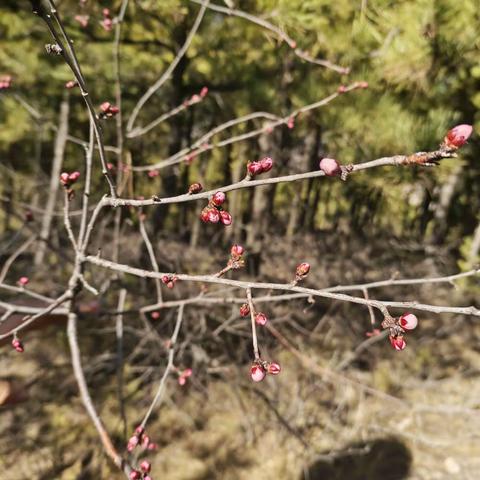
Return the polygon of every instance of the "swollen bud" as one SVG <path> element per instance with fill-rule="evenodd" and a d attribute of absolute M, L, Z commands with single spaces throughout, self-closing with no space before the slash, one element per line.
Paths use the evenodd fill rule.
<path fill-rule="evenodd" d="M 310 264 L 305 262 L 300 264 L 296 267 L 296 276 L 299 277 L 303 277 L 305 276 L 309 273 L 310 269 Z"/>
<path fill-rule="evenodd" d="M 236 244 L 235 244 L 231 247 L 231 251 L 230 252 L 232 257 L 237 258 L 241 257 L 243 255 L 244 251 L 244 247 L 240 245 Z"/>
<path fill-rule="evenodd" d="M 466 124 L 462 124 L 455 127 L 449 131 L 444 139 L 444 143 L 448 148 L 457 149 L 465 144 L 472 133 L 473 129 L 471 125 Z"/>
<path fill-rule="evenodd" d="M 328 176 L 337 176 L 341 174 L 341 169 L 339 164 L 335 159 L 331 158 L 323 158 L 319 163 L 319 168 Z"/>
<path fill-rule="evenodd" d="M 203 190 L 203 186 L 199 183 L 197 181 L 189 186 L 188 193 L 193 194 L 199 193 Z"/>
<path fill-rule="evenodd" d="M 264 369 L 260 366 L 256 364 L 253 364 L 250 370 L 251 377 L 254 382 L 258 382 L 262 381 L 265 377 L 266 374 Z"/>
<path fill-rule="evenodd" d="M 247 317 L 250 313 L 250 309 L 248 304 L 246 303 L 241 306 L 239 312 L 240 310 L 240 315 L 243 317 Z"/>
<path fill-rule="evenodd" d="M 409 313 L 405 313 L 399 318 L 399 322 L 400 326 L 406 330 L 412 330 L 416 328 L 418 324 L 418 320 L 416 316 L 413 314 Z"/>
<path fill-rule="evenodd" d="M 272 375 L 277 375 L 281 372 L 281 368 L 279 364 L 274 362 L 273 362 L 269 364 L 267 368 L 267 373 L 271 374 Z"/>
<path fill-rule="evenodd" d="M 220 212 L 220 219 L 222 224 L 226 226 L 228 226 L 232 224 L 232 217 L 230 213 L 224 210 Z"/>
<path fill-rule="evenodd" d="M 221 192 L 217 192 L 213 195 L 212 199 L 212 203 L 217 206 L 218 206 L 222 205 L 225 201 L 226 200 L 226 196 L 225 193 Z"/>
<path fill-rule="evenodd" d="M 259 325 L 263 326 L 267 324 L 268 320 L 267 316 L 263 313 L 259 312 L 260 313 L 256 313 L 255 318 L 255 322 Z"/>
<path fill-rule="evenodd" d="M 389 340 L 393 348 L 398 351 L 401 351 L 406 348 L 406 342 L 403 337 L 404 336 L 398 335 L 400 336 L 395 336 L 389 335 Z"/>

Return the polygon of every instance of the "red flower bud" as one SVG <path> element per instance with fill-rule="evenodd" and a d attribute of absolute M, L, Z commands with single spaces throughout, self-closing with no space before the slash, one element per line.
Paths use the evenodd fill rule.
<path fill-rule="evenodd" d="M 299 264 L 296 268 L 296 274 L 298 277 L 302 277 L 306 276 L 309 273 L 310 269 L 310 265 L 307 263 L 306 262 Z"/>
<path fill-rule="evenodd" d="M 260 366 L 256 364 L 253 364 L 250 370 L 251 377 L 254 382 L 258 382 L 262 381 L 265 377 L 265 370 Z"/>
<path fill-rule="evenodd" d="M 253 176 L 257 175 L 258 174 L 263 172 L 262 167 L 260 163 L 258 162 L 248 162 L 247 166 L 247 170 L 250 175 Z"/>
<path fill-rule="evenodd" d="M 268 320 L 267 316 L 263 313 L 259 312 L 260 313 L 256 313 L 255 317 L 255 321 L 258 325 L 265 326 L 268 321 Z"/>
<path fill-rule="evenodd" d="M 24 351 L 24 347 L 22 343 L 18 338 L 14 338 L 11 343 L 13 348 L 18 352 L 21 353 L 25 352 Z"/>
<path fill-rule="evenodd" d="M 398 351 L 404 350 L 406 346 L 406 342 L 403 337 L 403 336 L 400 335 L 395 337 L 393 336 L 389 336 L 389 340 L 393 348 Z"/>
<path fill-rule="evenodd" d="M 195 194 L 200 192 L 203 190 L 203 186 L 200 183 L 196 182 L 189 186 L 188 193 L 193 194 Z"/>
<path fill-rule="evenodd" d="M 29 278 L 25 276 L 23 276 L 19 278 L 18 283 L 21 286 L 26 286 L 29 282 Z"/>
<path fill-rule="evenodd" d="M 265 172 L 267 172 L 271 170 L 273 165 L 273 161 L 270 157 L 266 157 L 259 161 L 262 169 L 262 173 Z"/>
<path fill-rule="evenodd" d="M 445 145 L 450 148 L 459 148 L 465 144 L 472 133 L 473 129 L 471 125 L 466 124 L 462 124 L 455 127 L 448 132 L 444 140 Z"/>
<path fill-rule="evenodd" d="M 226 200 L 226 196 L 225 193 L 221 192 L 217 192 L 213 195 L 212 199 L 212 203 L 217 206 L 218 206 L 222 205 L 225 201 Z"/>
<path fill-rule="evenodd" d="M 416 328 L 418 324 L 418 320 L 416 316 L 414 314 L 410 313 L 405 313 L 399 318 L 399 322 L 400 326 L 406 330 L 412 330 Z"/>
<path fill-rule="evenodd" d="M 244 252 L 244 247 L 240 245 L 236 244 L 235 244 L 231 247 L 231 251 L 230 252 L 232 257 L 237 258 L 242 256 Z"/>
<path fill-rule="evenodd" d="M 220 214 L 220 219 L 223 225 L 228 226 L 232 224 L 232 217 L 230 213 L 226 211 L 221 211 Z"/>
<path fill-rule="evenodd" d="M 132 470 L 129 475 L 129 479 L 132 480 L 140 480 L 142 475 L 141 474 L 140 472 L 136 470 Z"/>
<path fill-rule="evenodd" d="M 201 213 L 200 216 L 201 220 L 205 223 L 209 222 L 209 210 L 208 208 L 204 208 Z"/>
<path fill-rule="evenodd" d="M 140 469 L 145 473 L 149 473 L 151 469 L 151 464 L 147 460 L 143 460 L 140 465 Z"/>
<path fill-rule="evenodd" d="M 220 213 L 215 209 L 213 208 L 208 210 L 208 221 L 211 223 L 218 223 L 220 220 Z"/>
<path fill-rule="evenodd" d="M 277 363 L 273 362 L 269 364 L 267 368 L 267 373 L 274 375 L 278 375 L 281 371 L 281 368 L 279 364 Z"/>
<path fill-rule="evenodd" d="M 321 170 L 328 176 L 336 176 L 341 174 L 341 169 L 339 164 L 335 159 L 331 158 L 324 158 L 320 161 L 319 166 L 320 170 Z"/>
<path fill-rule="evenodd" d="M 250 313 L 250 309 L 248 304 L 246 303 L 241 305 L 239 312 L 240 310 L 240 315 L 243 317 L 247 317 Z"/>
<path fill-rule="evenodd" d="M 162 281 L 165 285 L 166 284 L 170 281 L 171 277 L 168 275 L 163 275 L 162 277 Z"/>

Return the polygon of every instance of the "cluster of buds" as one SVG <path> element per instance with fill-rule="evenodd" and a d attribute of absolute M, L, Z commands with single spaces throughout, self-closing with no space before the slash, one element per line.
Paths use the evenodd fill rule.
<path fill-rule="evenodd" d="M 25 287 L 29 282 L 29 278 L 25 276 L 21 276 L 17 282 L 17 284 L 21 287 Z"/>
<path fill-rule="evenodd" d="M 0 90 L 10 89 L 12 81 L 12 77 L 9 75 L 2 75 L 4 76 L 0 76 Z"/>
<path fill-rule="evenodd" d="M 256 324 L 260 326 L 264 326 L 268 323 L 268 319 L 267 315 L 262 312 L 260 312 L 254 311 L 254 317 Z M 249 306 L 247 303 L 243 303 L 245 304 L 242 304 L 239 310 L 241 317 L 245 317 L 249 316 L 251 311 Z"/>
<path fill-rule="evenodd" d="M 258 174 L 264 173 L 270 171 L 273 166 L 273 160 L 269 157 L 265 157 L 259 161 L 249 162 L 247 164 L 247 172 L 250 177 L 256 176 Z"/>
<path fill-rule="evenodd" d="M 251 367 L 250 371 L 251 379 L 255 382 L 260 382 L 264 379 L 267 374 L 273 375 L 277 375 L 281 372 L 281 368 L 279 364 L 275 362 L 270 362 L 259 359 L 257 359 Z"/>
<path fill-rule="evenodd" d="M 120 111 L 118 107 L 113 105 L 109 102 L 104 102 L 100 105 L 100 109 L 99 118 L 111 118 L 117 115 Z"/>
<path fill-rule="evenodd" d="M 161 280 L 169 289 L 173 289 L 176 282 L 177 282 L 178 278 L 174 275 L 163 275 Z"/>
<path fill-rule="evenodd" d="M 78 22 L 82 28 L 86 28 L 88 26 L 89 20 L 89 15 L 75 15 L 74 20 Z"/>
<path fill-rule="evenodd" d="M 107 7 L 102 10 L 103 15 L 103 19 L 100 23 L 106 32 L 107 31 L 111 31 L 113 27 L 113 21 L 111 17 L 110 11 Z"/>
<path fill-rule="evenodd" d="M 231 247 L 230 254 L 230 258 L 228 262 L 228 266 L 232 269 L 239 269 L 243 267 L 244 267 L 245 263 L 243 257 L 245 250 L 243 246 L 236 244 L 235 244 Z"/>
<path fill-rule="evenodd" d="M 129 438 L 127 445 L 127 451 L 132 452 L 137 446 L 141 446 L 145 450 L 156 450 L 158 445 L 150 441 L 150 437 L 146 433 L 144 427 L 138 426 L 135 430 L 134 434 Z"/>
<path fill-rule="evenodd" d="M 19 353 L 23 353 L 24 351 L 24 346 L 22 342 L 16 337 L 14 337 L 11 343 L 13 348 Z"/>
<path fill-rule="evenodd" d="M 188 368 L 179 373 L 178 382 L 180 386 L 184 386 L 186 383 L 188 378 L 192 376 L 193 372 L 194 371 L 190 368 Z"/>
<path fill-rule="evenodd" d="M 60 181 L 63 186 L 68 189 L 77 181 L 80 176 L 80 172 L 76 171 L 71 173 L 64 172 L 60 174 Z"/>
<path fill-rule="evenodd" d="M 228 226 L 232 224 L 232 216 L 228 211 L 224 210 L 222 206 L 226 199 L 225 193 L 221 192 L 216 192 L 210 199 L 208 204 L 202 211 L 200 216 L 201 220 L 205 223 L 222 223 L 223 225 Z"/>
<path fill-rule="evenodd" d="M 199 93 L 200 94 L 195 94 L 193 95 L 188 99 L 183 102 L 183 106 L 187 107 L 195 104 L 200 102 L 207 96 L 208 92 L 208 87 L 203 87 Z"/>
<path fill-rule="evenodd" d="M 140 463 L 138 471 L 137 469 L 132 470 L 129 475 L 129 479 L 132 480 L 152 480 L 152 479 L 149 474 L 151 469 L 151 463 L 146 460 L 144 460 Z"/>
<path fill-rule="evenodd" d="M 305 262 L 301 263 L 302 264 L 297 265 L 295 275 L 295 283 L 304 279 L 308 274 L 310 270 L 310 264 Z"/>
<path fill-rule="evenodd" d="M 461 124 L 449 130 L 442 143 L 442 147 L 446 148 L 449 150 L 455 150 L 463 146 L 471 135 L 473 130 L 473 126 L 466 124 Z"/>
<path fill-rule="evenodd" d="M 196 182 L 194 183 L 193 183 L 189 186 L 188 191 L 189 194 L 195 194 L 200 193 L 203 189 L 203 187 L 201 183 Z"/>
<path fill-rule="evenodd" d="M 391 345 L 395 350 L 400 351 L 406 349 L 406 342 L 404 338 L 406 331 L 410 331 L 416 328 L 418 324 L 418 319 L 413 313 L 405 313 L 398 318 L 386 318 L 382 323 L 382 328 L 389 328 L 389 340 Z"/>
<path fill-rule="evenodd" d="M 65 88 L 70 89 L 71 89 L 75 88 L 78 84 L 79 83 L 75 80 L 71 80 L 65 83 Z"/>

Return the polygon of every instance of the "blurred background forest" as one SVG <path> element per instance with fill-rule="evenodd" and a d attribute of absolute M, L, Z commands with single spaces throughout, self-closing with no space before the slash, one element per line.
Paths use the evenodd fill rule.
<path fill-rule="evenodd" d="M 351 69 L 348 76 L 303 60 L 275 34 L 243 18 L 208 9 L 197 34 L 169 81 L 142 109 L 137 122 L 143 126 L 208 87 L 206 98 L 137 138 L 124 138 L 120 156 L 115 118 L 103 123 L 108 156 L 126 197 L 171 196 L 184 193 L 193 181 L 214 188 L 243 179 L 246 162 L 268 155 L 276 161 L 269 177 L 316 170 L 321 156 L 337 158 L 342 164 L 436 149 L 449 128 L 460 123 L 473 124 L 475 133 L 457 159 L 445 160 L 436 168 L 382 168 L 353 175 L 346 181 L 318 179 L 246 189 L 229 193 L 228 204 L 234 220 L 230 228 L 205 227 L 199 219 L 202 201 L 144 209 L 160 270 L 199 273 L 221 269 L 232 241 L 242 243 L 248 252 L 247 267 L 238 277 L 287 282 L 298 261 L 308 261 L 313 267 L 307 284 L 317 287 L 377 280 L 448 275 L 477 266 L 480 256 L 480 115 L 480 14 L 478 0 L 231 0 L 214 5 L 234 7 L 267 20 L 287 33 L 303 52 Z M 174 379 L 148 431 L 160 447 L 151 457 L 155 477 L 171 480 L 244 479 L 479 479 L 480 371 L 479 329 L 475 319 L 457 315 L 420 314 L 420 327 L 403 353 L 394 352 L 385 340 L 358 349 L 371 325 L 367 308 L 302 298 L 265 306 L 274 325 L 320 367 L 316 373 L 304 368 L 266 332 L 261 335 L 266 349 L 283 364 L 282 374 L 258 386 L 249 382 L 249 326 L 238 316 L 238 306 L 197 306 L 186 310 L 186 326 L 178 368 L 192 367 L 193 377 L 183 389 Z M 12 75 L 11 87 L 0 91 L 0 264 L 22 243 L 41 230 L 43 209 L 47 201 L 59 118 L 69 126 L 62 171 L 82 169 L 89 119 L 79 90 L 63 87 L 73 76 L 60 57 L 45 52 L 50 35 L 27 1 L 3 0 L 0 5 L 0 75 Z M 17 391 L 17 402 L 0 407 L 0 477 L 5 480 L 122 478 L 105 458 L 77 396 L 62 323 L 26 333 L 26 351 L 21 357 L 7 345 L 0 349 L 0 377 Z M 109 284 L 100 301 L 85 291 L 80 336 L 87 377 L 98 408 L 119 446 L 126 438 L 119 409 L 115 371 L 115 327 L 112 317 L 120 288 L 127 288 L 127 306 L 133 312 L 125 317 L 125 403 L 129 433 L 149 402 L 166 360 L 158 341 L 168 337 L 176 311 L 163 309 L 157 319 L 139 317 L 138 308 L 154 300 L 154 283 L 92 270 L 95 284 Z M 120 45 L 121 109 L 124 122 L 143 93 L 161 76 L 184 43 L 199 9 L 198 2 L 185 0 L 131 0 L 127 6 Z M 94 104 L 116 103 L 113 30 L 102 28 L 103 7 L 118 15 L 122 1 L 57 1 L 59 11 L 75 44 Z M 267 112 L 284 117 L 295 109 L 316 102 L 355 80 L 368 81 L 369 88 L 342 95 L 326 106 L 295 117 L 293 128 L 282 126 L 267 134 L 207 151 L 152 174 L 134 168 L 156 164 L 195 142 L 215 126 L 252 112 Z M 34 242 L 19 258 L 5 281 L 13 284 L 23 274 L 40 293 L 57 294 L 68 279 L 71 264 L 59 193 L 45 253 Z M 137 213 L 126 208 L 105 217 L 94 244 L 108 259 L 112 252 L 111 231 L 121 228 L 118 261 L 149 268 L 148 252 L 142 244 Z M 478 276 L 453 286 L 387 287 L 369 293 L 376 298 L 456 305 L 478 304 Z M 252 119 L 216 136 L 213 143 L 262 127 L 264 119 Z M 199 293 L 196 285 L 180 284 L 163 297 L 176 300 Z M 91 198 L 99 199 L 107 190 L 96 161 Z M 75 17 L 79 15 L 90 15 L 85 28 Z M 25 222 L 26 210 L 32 211 L 33 221 Z M 70 209 L 80 209 L 80 194 Z"/>

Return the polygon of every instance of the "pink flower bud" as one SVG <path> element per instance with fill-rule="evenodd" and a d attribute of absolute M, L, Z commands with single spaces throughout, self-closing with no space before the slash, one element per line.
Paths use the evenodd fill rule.
<path fill-rule="evenodd" d="M 250 313 L 250 309 L 248 304 L 246 303 L 241 306 L 239 312 L 240 310 L 240 315 L 243 317 L 247 317 Z"/>
<path fill-rule="evenodd" d="M 218 223 L 220 220 L 220 216 L 219 211 L 213 208 L 208 210 L 208 221 L 211 223 Z"/>
<path fill-rule="evenodd" d="M 65 83 L 65 88 L 70 89 L 71 89 L 77 86 L 79 84 L 76 81 L 72 80 L 69 81 Z"/>
<path fill-rule="evenodd" d="M 111 31 L 113 26 L 113 22 L 112 19 L 108 18 L 105 18 L 100 22 L 105 31 Z"/>
<path fill-rule="evenodd" d="M 220 214 L 220 219 L 222 224 L 226 226 L 228 226 L 232 224 L 232 217 L 230 213 L 226 211 L 221 211 Z"/>
<path fill-rule="evenodd" d="M 143 480 L 152 480 L 152 479 L 149 475 L 145 475 L 147 476 L 144 476 Z"/>
<path fill-rule="evenodd" d="M 188 193 L 193 194 L 199 193 L 203 190 L 203 186 L 199 183 L 197 181 L 189 186 Z"/>
<path fill-rule="evenodd" d="M 262 173 L 265 172 L 267 172 L 271 170 L 273 165 L 273 161 L 270 157 L 266 157 L 259 161 L 262 169 Z"/>
<path fill-rule="evenodd" d="M 185 385 L 187 380 L 186 379 L 185 377 L 181 376 L 178 378 L 178 382 L 180 386 L 184 386 Z"/>
<path fill-rule="evenodd" d="M 170 281 L 166 283 L 167 287 L 167 288 L 172 289 L 174 288 L 174 281 Z"/>
<path fill-rule="evenodd" d="M 113 116 L 117 115 L 120 111 L 119 107 L 117 106 L 111 106 L 110 111 L 109 113 Z"/>
<path fill-rule="evenodd" d="M 148 446 L 150 443 L 150 437 L 148 435 L 144 435 L 142 439 L 142 447 L 144 448 L 148 448 Z"/>
<path fill-rule="evenodd" d="M 272 375 L 277 375 L 281 372 L 281 368 L 279 364 L 274 362 L 273 362 L 269 364 L 267 368 L 267 373 L 271 374 Z"/>
<path fill-rule="evenodd" d="M 109 162 L 106 165 L 108 170 L 114 170 L 115 167 L 113 163 Z"/>
<path fill-rule="evenodd" d="M 190 368 L 188 368 L 184 370 L 182 374 L 185 378 L 187 378 L 191 376 L 192 376 L 193 372 L 194 371 Z"/>
<path fill-rule="evenodd" d="M 160 173 L 156 170 L 152 170 L 148 172 L 148 177 L 153 178 L 157 177 L 159 174 Z"/>
<path fill-rule="evenodd" d="M 217 192 L 213 195 L 212 199 L 212 203 L 217 206 L 218 206 L 222 205 L 225 201 L 226 200 L 226 196 L 224 192 Z"/>
<path fill-rule="evenodd" d="M 255 315 L 255 322 L 259 325 L 263 326 L 267 324 L 268 320 L 267 316 L 263 313 L 260 312 Z"/>
<path fill-rule="evenodd" d="M 14 338 L 11 343 L 13 348 L 18 352 L 21 353 L 25 352 L 24 351 L 24 347 L 22 343 L 18 338 Z"/>
<path fill-rule="evenodd" d="M 293 49 L 295 49 L 297 46 L 297 42 L 293 40 L 291 42 L 290 40 L 289 46 Z"/>
<path fill-rule="evenodd" d="M 143 435 L 145 432 L 145 428 L 140 425 L 136 427 L 135 432 L 136 435 L 139 436 Z"/>
<path fill-rule="evenodd" d="M 169 281 L 170 283 L 171 277 L 168 275 L 163 275 L 162 278 L 162 282 L 165 284 L 167 284 Z"/>
<path fill-rule="evenodd" d="M 200 95 L 195 94 L 191 97 L 190 102 L 193 103 L 197 103 L 202 100 L 201 99 Z"/>
<path fill-rule="evenodd" d="M 418 320 L 416 316 L 414 314 L 410 313 L 405 313 L 399 318 L 399 322 L 400 326 L 406 330 L 412 330 L 416 328 L 418 324 Z"/>
<path fill-rule="evenodd" d="M 389 336 L 389 340 L 393 348 L 398 351 L 404 350 L 406 346 L 406 342 L 403 337 L 403 336 L 400 335 L 395 337 L 393 336 Z"/>
<path fill-rule="evenodd" d="M 100 106 L 100 110 L 104 113 L 106 113 L 110 110 L 111 106 L 110 102 L 103 102 Z"/>
<path fill-rule="evenodd" d="M 247 167 L 248 173 L 252 176 L 254 176 L 260 173 L 262 173 L 262 167 L 260 163 L 258 162 L 248 162 Z"/>
<path fill-rule="evenodd" d="M 89 20 L 89 16 L 87 15 L 76 15 L 74 18 L 80 25 L 82 28 L 86 28 L 88 25 Z"/>
<path fill-rule="evenodd" d="M 208 87 L 203 87 L 200 92 L 200 96 L 203 98 L 207 95 L 209 90 L 208 91 Z"/>
<path fill-rule="evenodd" d="M 237 258 L 241 257 L 243 255 L 244 251 L 244 247 L 240 245 L 236 244 L 235 244 L 231 247 L 231 251 L 230 252 L 232 257 Z"/>
<path fill-rule="evenodd" d="M 473 129 L 471 125 L 466 124 L 462 124 L 455 127 L 448 132 L 444 140 L 447 147 L 452 148 L 459 148 L 465 144 L 472 133 Z"/>
<path fill-rule="evenodd" d="M 336 160 L 332 158 L 324 158 L 320 161 L 319 165 L 320 169 L 321 170 L 328 176 L 335 176 L 340 174 L 341 170 L 340 166 Z"/>
<path fill-rule="evenodd" d="M 341 94 L 345 93 L 347 90 L 346 86 L 344 85 L 340 85 L 337 90 L 338 93 Z"/>
<path fill-rule="evenodd" d="M 306 262 L 299 264 L 296 268 L 296 274 L 298 277 L 302 277 L 306 276 L 309 273 L 310 269 L 310 265 L 307 263 Z"/>
<path fill-rule="evenodd" d="M 140 469 L 145 473 L 149 473 L 151 469 L 151 463 L 146 460 L 145 460 L 140 463 Z"/>
<path fill-rule="evenodd" d="M 104 8 L 102 11 L 104 17 L 109 17 L 110 15 L 110 10 L 108 8 Z"/>
<path fill-rule="evenodd" d="M 76 171 L 70 174 L 69 174 L 68 178 L 70 183 L 75 183 L 78 179 L 80 176 L 80 172 Z"/>
<path fill-rule="evenodd" d="M 139 442 L 139 438 L 135 435 L 131 437 L 130 437 L 129 441 L 128 439 L 127 449 L 129 452 L 133 451 L 136 446 L 137 446 Z"/>
<path fill-rule="evenodd" d="M 258 382 L 262 381 L 265 377 L 265 370 L 260 366 L 256 364 L 252 365 L 250 372 L 251 376 L 251 377 L 254 382 Z"/>
<path fill-rule="evenodd" d="M 18 283 L 21 286 L 26 286 L 29 282 L 29 278 L 25 276 L 23 276 L 19 278 Z"/>
<path fill-rule="evenodd" d="M 69 183 L 69 174 L 65 172 L 62 172 L 60 176 L 60 182 L 65 186 L 67 186 Z"/>
<path fill-rule="evenodd" d="M 132 480 L 140 480 L 141 478 L 141 474 L 140 472 L 136 470 L 132 470 L 129 475 L 129 479 Z"/>
<path fill-rule="evenodd" d="M 157 449 L 158 447 L 158 445 L 156 443 L 150 442 L 147 447 L 148 450 L 152 451 Z"/>
<path fill-rule="evenodd" d="M 289 129 L 293 129 L 294 128 L 294 124 L 295 120 L 294 117 L 290 117 L 287 122 L 287 126 Z"/>
<path fill-rule="evenodd" d="M 151 313 L 151 318 L 155 320 L 159 319 L 160 317 L 160 313 L 161 312 L 155 311 Z"/>

